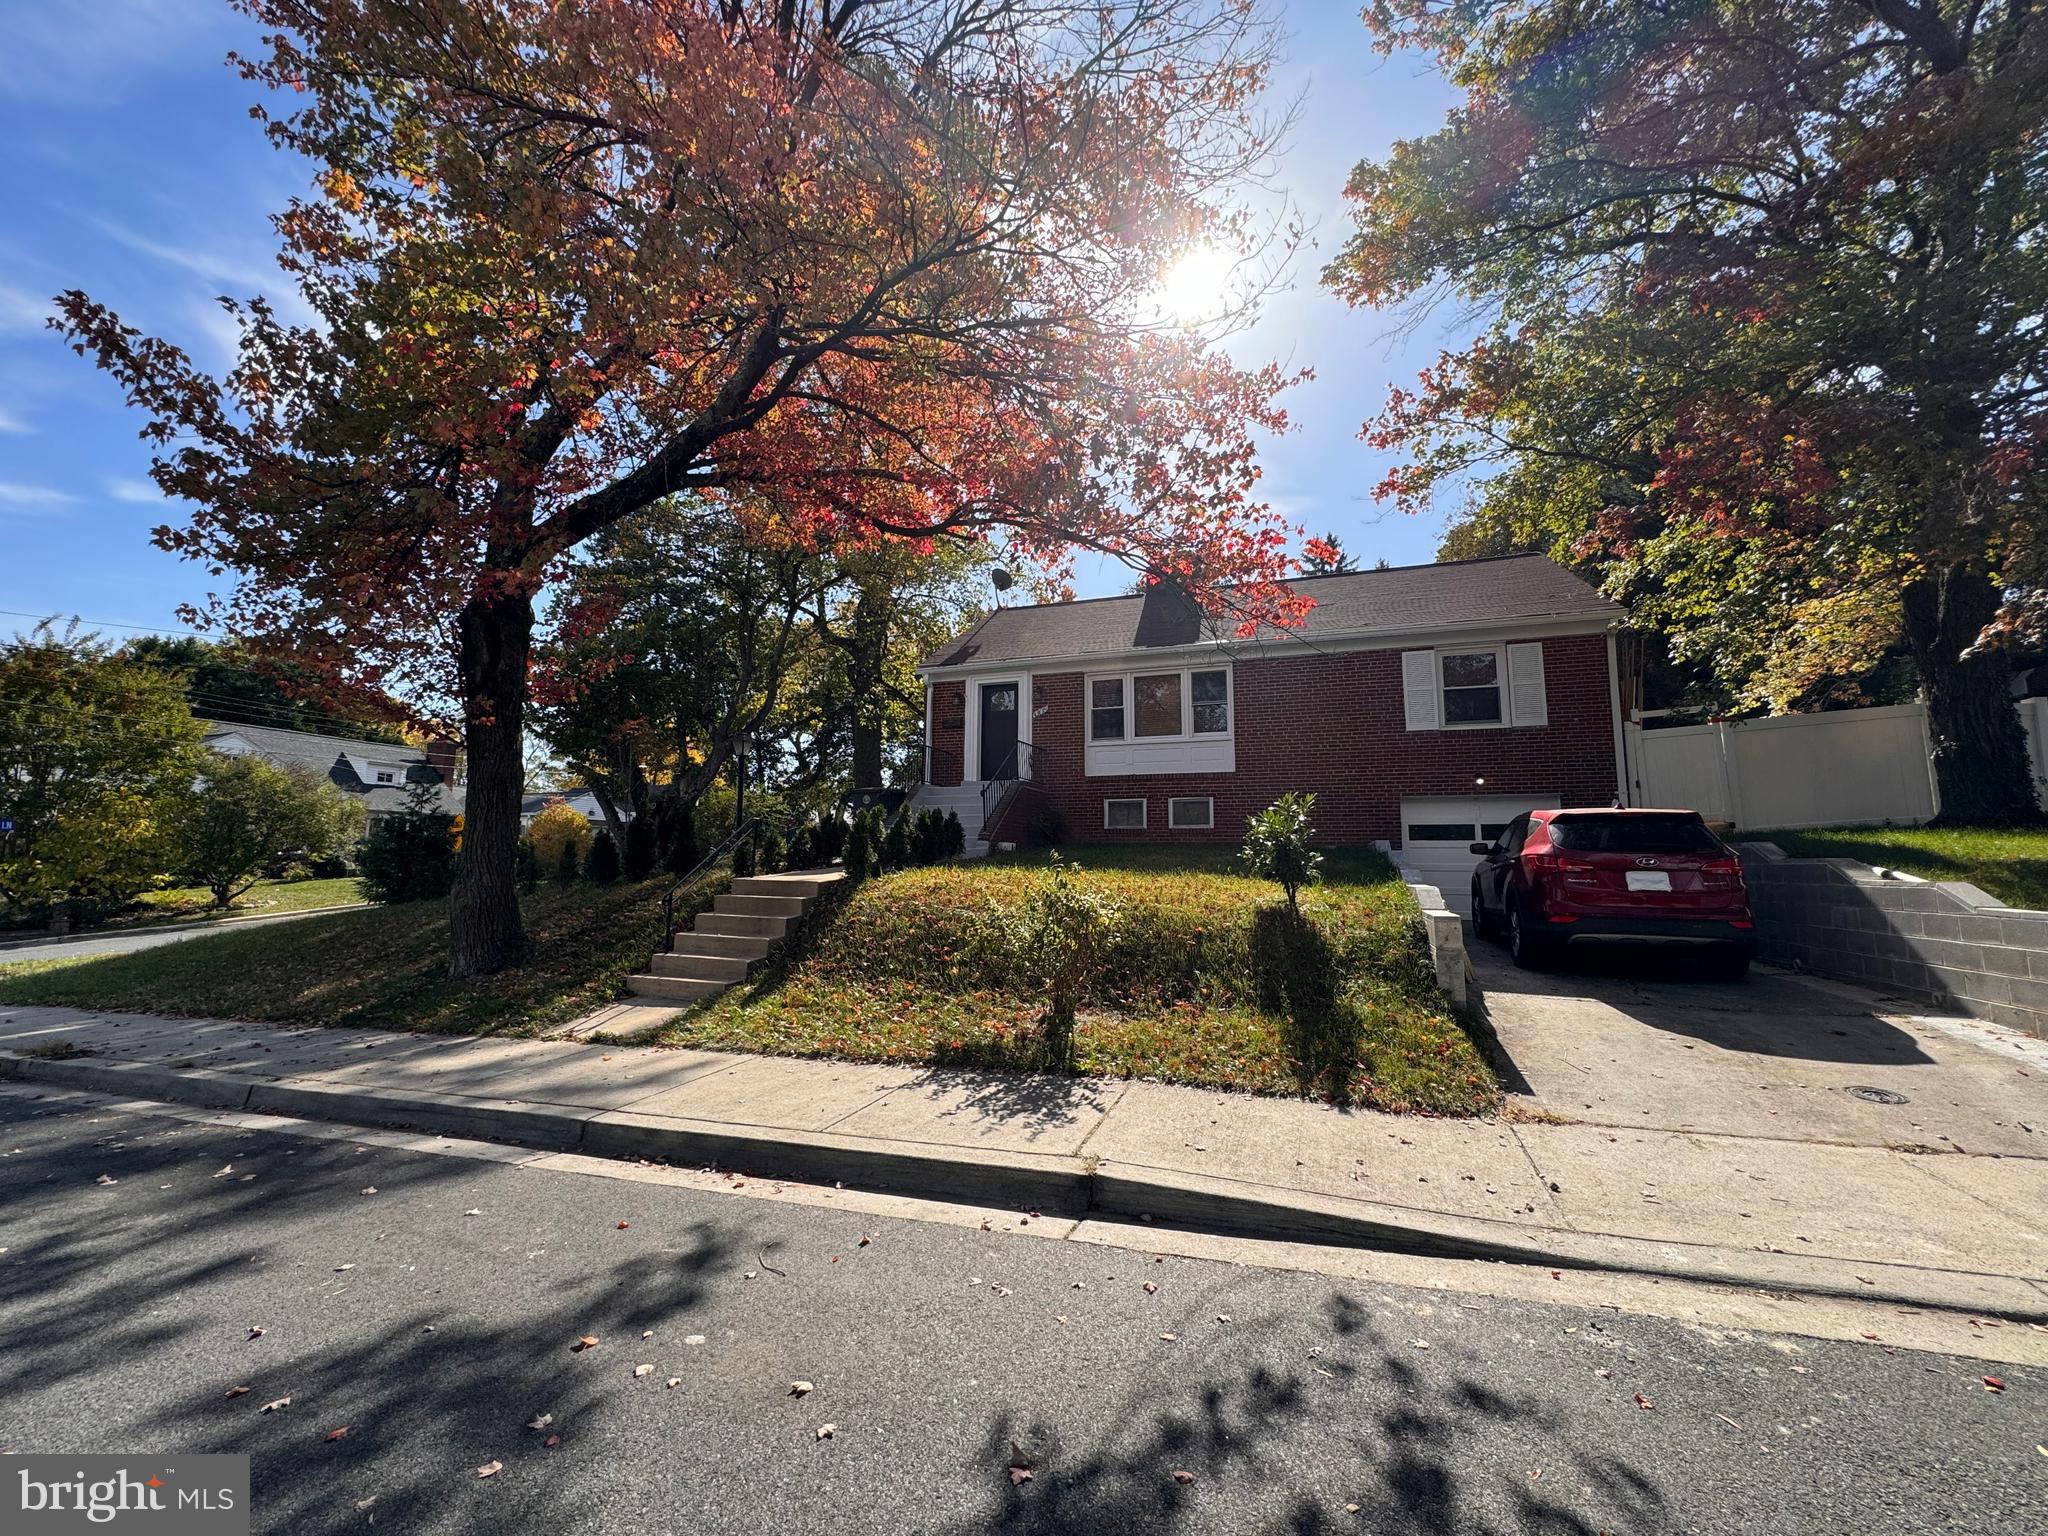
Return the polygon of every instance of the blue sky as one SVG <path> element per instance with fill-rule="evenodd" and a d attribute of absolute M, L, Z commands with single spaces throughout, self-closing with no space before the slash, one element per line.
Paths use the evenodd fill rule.
<path fill-rule="evenodd" d="M 251 48 L 252 28 L 219 0 L 0 0 L 0 34 L 10 38 L 10 64 L 0 79 L 0 209 L 0 500 L 0 611 L 77 613 L 111 625 L 174 626 L 177 604 L 202 599 L 212 584 L 201 568 L 154 549 L 148 530 L 175 514 L 146 478 L 149 456 L 113 383 L 41 327 L 51 294 L 75 285 L 112 304 L 128 323 L 179 342 L 204 364 L 223 364 L 232 332 L 214 298 L 265 291 L 285 302 L 267 215 L 306 183 L 306 167 L 271 149 L 247 113 L 258 92 L 221 61 L 231 47 Z M 1353 162 L 1439 124 L 1453 94 L 1418 61 L 1375 57 L 1353 7 L 1342 0 L 1296 0 L 1286 7 L 1290 37 L 1275 93 L 1304 98 L 1279 178 L 1314 227 L 1285 292 L 1275 294 L 1258 324 L 1228 343 L 1241 362 L 1275 359 L 1318 375 L 1289 398 L 1298 427 L 1266 452 L 1264 491 L 1293 520 L 1337 532 L 1356 556 L 1408 563 L 1431 559 L 1441 521 L 1383 511 L 1369 497 L 1386 464 L 1356 438 L 1390 383 L 1404 383 L 1450 339 L 1432 322 L 1399 339 L 1385 317 L 1350 310 L 1317 288 L 1314 276 L 1347 229 L 1341 187 Z M 1079 576 L 1083 596 L 1123 586 L 1129 574 L 1085 561 Z M 24 622 L 0 612 L 0 636 Z"/>

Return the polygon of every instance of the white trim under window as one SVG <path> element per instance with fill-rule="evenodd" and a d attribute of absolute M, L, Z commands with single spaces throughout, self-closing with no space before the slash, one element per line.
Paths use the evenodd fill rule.
<path fill-rule="evenodd" d="M 1104 831 L 1146 831 L 1148 818 L 1147 812 L 1148 802 L 1142 798 L 1113 798 L 1104 800 Z M 1136 821 L 1116 819 L 1119 813 L 1127 817 L 1132 807 L 1136 808 Z"/>
<path fill-rule="evenodd" d="M 1214 797 L 1171 797 L 1168 802 L 1168 827 L 1172 829 L 1214 829 Z"/>
<path fill-rule="evenodd" d="M 1087 692 L 1088 744 L 1228 741 L 1234 736 L 1234 671 L 1230 666 L 1135 667 L 1122 672 L 1087 674 L 1083 682 Z"/>

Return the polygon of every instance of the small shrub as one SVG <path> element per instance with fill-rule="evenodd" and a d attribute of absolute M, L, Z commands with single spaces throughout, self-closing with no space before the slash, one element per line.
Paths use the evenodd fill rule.
<path fill-rule="evenodd" d="M 530 837 L 522 836 L 517 846 L 516 861 L 516 875 L 519 891 L 524 895 L 532 895 L 539 885 L 541 867 L 537 851 Z"/>
<path fill-rule="evenodd" d="M 1075 879 L 1078 869 L 1055 856 L 1046 874 L 1026 901 L 1003 915 L 1017 963 L 1046 989 L 1047 1005 L 1041 1020 L 1045 1053 L 1051 1066 L 1061 1071 L 1073 1069 L 1073 1036 L 1077 1007 L 1093 981 L 1101 956 L 1113 939 L 1122 917 L 1120 903 L 1104 893 L 1088 889 Z"/>
<path fill-rule="evenodd" d="M 787 857 L 787 867 L 792 870 L 802 870 L 812 868 L 819 862 L 815 849 L 813 828 L 808 824 L 800 825 L 789 841 Z"/>
<path fill-rule="evenodd" d="M 785 846 L 780 830 L 770 824 L 758 827 L 755 837 L 758 873 L 773 873 L 785 867 Z"/>
<path fill-rule="evenodd" d="M 690 805 L 677 801 L 665 801 L 656 815 L 659 822 L 659 839 L 664 867 L 677 876 L 687 875 L 701 860 L 703 855 L 697 836 L 694 811 Z"/>
<path fill-rule="evenodd" d="M 620 876 L 621 866 L 618 848 L 608 831 L 598 831 L 594 838 L 584 870 L 585 879 L 592 883 L 606 885 L 616 882 Z"/>
<path fill-rule="evenodd" d="M 623 872 L 626 879 L 636 883 L 648 879 L 656 866 L 658 854 L 655 825 L 652 817 L 643 809 L 626 824 L 623 860 Z"/>
<path fill-rule="evenodd" d="M 910 830 L 911 815 L 906 811 L 889 824 L 882 841 L 881 860 L 883 867 L 890 870 L 899 870 L 909 867 L 913 863 Z"/>
<path fill-rule="evenodd" d="M 377 818 L 363 841 L 360 858 L 365 892 L 371 901 L 387 904 L 445 898 L 453 884 L 456 854 L 452 816 L 429 809 L 433 802 L 432 792 L 426 785 L 415 785 L 407 792 L 407 809 Z"/>
<path fill-rule="evenodd" d="M 547 805 L 534 818 L 527 829 L 542 867 L 560 871 L 564 846 L 573 847 L 579 868 L 592 841 L 592 828 L 587 820 L 564 801 L 557 800 Z"/>
<path fill-rule="evenodd" d="M 352 877 L 358 873 L 357 865 L 346 852 L 337 852 L 315 860 L 311 866 L 313 879 L 335 879 Z"/>
<path fill-rule="evenodd" d="M 948 810 L 944 819 L 944 857 L 957 858 L 965 852 L 965 840 L 964 827 L 955 811 Z"/>
<path fill-rule="evenodd" d="M 741 835 L 731 851 L 732 873 L 735 878 L 751 877 L 757 873 L 757 862 L 756 833 L 751 831 Z"/>
<path fill-rule="evenodd" d="M 578 845 L 572 840 L 564 840 L 554 863 L 554 876 L 557 886 L 567 886 L 573 884 L 579 878 L 580 864 Z"/>
<path fill-rule="evenodd" d="M 1298 912 L 1298 892 L 1303 885 L 1319 882 L 1322 857 L 1311 846 L 1314 793 L 1283 794 L 1272 806 L 1248 819 L 1248 834 L 1240 856 L 1251 875 L 1272 879 L 1282 886 L 1289 908 Z"/>
<path fill-rule="evenodd" d="M 848 825 L 844 816 L 835 809 L 822 817 L 813 834 L 814 857 L 821 865 L 842 857 L 846 844 Z"/>

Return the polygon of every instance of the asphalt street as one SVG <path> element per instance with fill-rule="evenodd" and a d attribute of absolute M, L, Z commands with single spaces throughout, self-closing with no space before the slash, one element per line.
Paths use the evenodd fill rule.
<path fill-rule="evenodd" d="M 27 942 L 0 944 L 0 966 L 19 962 L 82 958 L 138 951 L 261 925 L 293 921 L 322 914 L 316 910 L 220 921 L 199 921 L 142 928 L 124 932 L 89 935 L 52 942 Z"/>
<path fill-rule="evenodd" d="M 271 1532 L 1025 1532 L 1888 1532 L 2048 1530 L 2048 1376 L 2035 1369 L 1888 1348 L 1722 1331 L 1612 1312 L 1354 1282 L 413 1150 L 0 1094 L 0 1451 L 249 1452 L 256 1530 Z"/>

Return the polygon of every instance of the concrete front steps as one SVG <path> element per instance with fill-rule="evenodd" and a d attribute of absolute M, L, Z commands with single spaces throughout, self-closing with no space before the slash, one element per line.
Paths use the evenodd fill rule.
<path fill-rule="evenodd" d="M 958 816 L 965 834 L 964 858 L 984 857 L 989 851 L 989 845 L 982 837 L 983 801 L 979 782 L 954 786 L 920 785 L 914 795 L 907 810 L 914 812 L 930 809 L 937 811 L 942 817 L 950 811 Z"/>
<path fill-rule="evenodd" d="M 691 930 L 678 930 L 672 937 L 672 950 L 654 955 L 648 971 L 627 977 L 628 990 L 636 997 L 682 1006 L 705 1000 L 744 980 L 755 962 L 765 957 L 829 885 L 843 878 L 843 870 L 829 869 L 735 878 L 729 891 L 717 897 L 711 910 L 698 916 Z"/>

